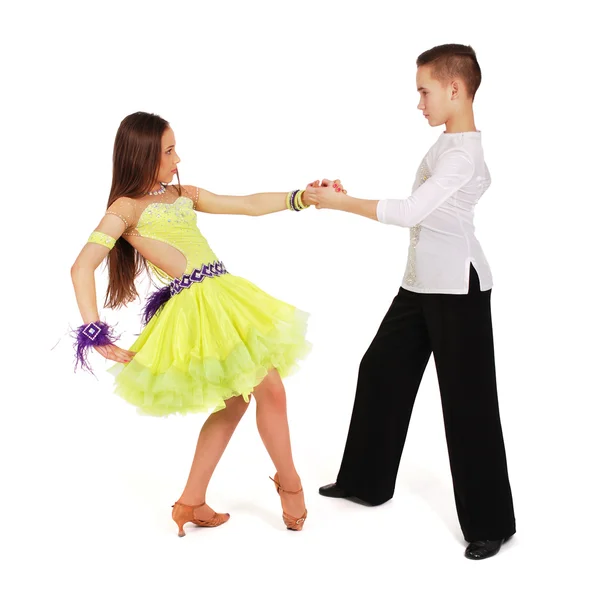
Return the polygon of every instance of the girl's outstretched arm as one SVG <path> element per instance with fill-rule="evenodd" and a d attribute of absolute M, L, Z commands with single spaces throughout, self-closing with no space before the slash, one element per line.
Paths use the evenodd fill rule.
<path fill-rule="evenodd" d="M 239 196 L 218 195 L 201 188 L 194 188 L 190 186 L 185 186 L 190 192 L 190 197 L 195 198 L 195 209 L 201 212 L 217 214 L 232 214 L 254 216 L 260 216 L 286 210 L 289 208 L 286 203 L 288 192 L 270 192 Z M 320 186 L 319 180 L 310 183 L 307 187 Z"/>
<path fill-rule="evenodd" d="M 260 216 L 286 210 L 286 200 L 287 192 L 271 193 L 260 193 L 242 196 L 238 196 L 218 195 L 203 189 L 199 189 L 198 198 L 196 205 L 196 210 L 207 213 L 220 214 L 233 214 L 253 216 Z"/>

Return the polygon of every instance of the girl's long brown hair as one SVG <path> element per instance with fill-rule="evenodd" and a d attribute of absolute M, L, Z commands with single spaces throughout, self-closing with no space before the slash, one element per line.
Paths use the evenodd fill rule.
<path fill-rule="evenodd" d="M 161 146 L 162 136 L 170 124 L 158 115 L 142 112 L 136 112 L 126 117 L 121 123 L 117 132 L 114 145 L 112 182 L 107 207 L 110 207 L 119 197 L 139 198 L 145 196 L 157 182 L 162 152 Z M 138 295 L 135 285 L 135 278 L 147 268 L 146 260 L 127 242 L 121 236 L 107 256 L 109 279 L 104 307 L 117 308 L 137 299 Z"/>

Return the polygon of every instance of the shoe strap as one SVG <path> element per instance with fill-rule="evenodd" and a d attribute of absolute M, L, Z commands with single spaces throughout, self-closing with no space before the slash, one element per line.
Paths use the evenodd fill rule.
<path fill-rule="evenodd" d="M 205 502 L 204 502 L 198 505 L 187 505 L 177 501 L 172 506 L 172 508 L 176 506 L 177 505 L 187 508 L 195 509 L 203 506 L 207 503 Z"/>
<path fill-rule="evenodd" d="M 304 491 L 302 487 L 298 490 L 293 492 L 285 490 L 282 488 L 278 481 L 271 477 L 269 477 L 270 480 L 274 482 L 277 487 L 279 492 L 281 492 L 292 495 L 295 495 L 300 493 Z"/>

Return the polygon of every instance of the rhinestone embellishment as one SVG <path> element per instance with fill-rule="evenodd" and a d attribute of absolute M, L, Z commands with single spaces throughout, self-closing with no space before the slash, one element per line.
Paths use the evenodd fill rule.
<path fill-rule="evenodd" d="M 162 183 L 160 183 L 160 188 L 157 190 L 148 192 L 148 195 L 152 195 L 154 196 L 158 195 L 163 194 L 165 193 L 166 189 L 165 185 Z"/>
<path fill-rule="evenodd" d="M 414 285 L 416 282 L 416 247 L 419 241 L 422 226 L 418 224 L 410 228 L 410 243 L 408 257 L 407 268 L 405 278 L 405 282 L 409 285 Z M 421 184 L 425 182 L 430 177 L 430 173 L 426 162 L 424 158 L 418 170 L 418 178 Z"/>
<path fill-rule="evenodd" d="M 419 168 L 419 179 L 421 183 L 423 183 L 430 177 L 430 173 L 426 162 L 424 158 Z"/>
<path fill-rule="evenodd" d="M 84 328 L 82 332 L 86 337 L 92 341 L 94 341 L 100 332 L 102 330 L 94 323 L 89 323 L 88 326 Z"/>

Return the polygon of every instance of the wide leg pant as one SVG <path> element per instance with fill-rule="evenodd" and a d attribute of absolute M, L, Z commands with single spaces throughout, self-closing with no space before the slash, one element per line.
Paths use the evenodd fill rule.
<path fill-rule="evenodd" d="M 505 539 L 515 532 L 515 519 L 498 404 L 490 303 L 491 291 L 481 292 L 477 273 L 471 265 L 469 293 L 465 295 L 420 294 L 400 289 L 360 365 L 355 401 L 346 446 L 337 480 L 338 485 L 349 493 L 374 505 L 384 503 L 393 496 L 397 474 L 415 399 L 429 356 L 433 353 L 438 377 L 455 499 L 460 524 L 466 541 Z"/>

